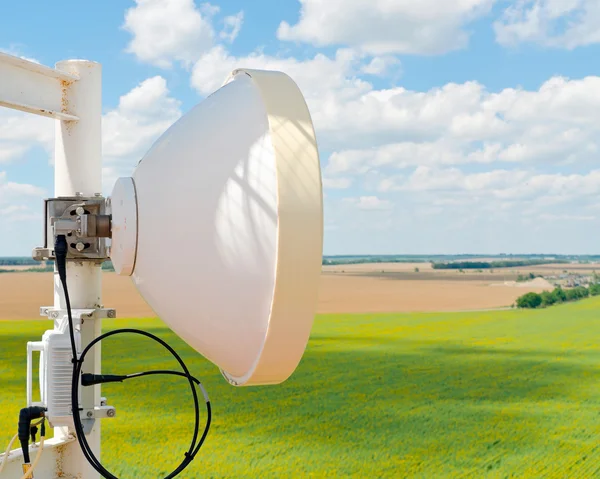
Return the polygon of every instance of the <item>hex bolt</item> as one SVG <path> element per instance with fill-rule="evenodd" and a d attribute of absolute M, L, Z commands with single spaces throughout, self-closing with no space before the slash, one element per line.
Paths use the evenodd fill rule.
<path fill-rule="evenodd" d="M 92 411 L 88 411 L 87 413 L 87 417 L 90 418 L 94 417 L 93 416 L 93 412 Z"/>
<path fill-rule="evenodd" d="M 114 417 L 115 415 L 115 410 L 113 409 L 108 409 L 106 415 L 107 413 L 107 417 Z"/>
<path fill-rule="evenodd" d="M 76 249 L 80 252 L 84 250 L 85 249 L 85 245 L 81 242 L 78 242 L 76 245 Z"/>
<path fill-rule="evenodd" d="M 116 314 L 117 313 L 113 310 L 109 310 L 107 314 L 107 317 L 110 318 L 115 318 Z"/>
<path fill-rule="evenodd" d="M 81 216 L 82 215 L 83 215 L 85 211 L 83 207 L 80 206 L 76 208 L 76 214 Z"/>

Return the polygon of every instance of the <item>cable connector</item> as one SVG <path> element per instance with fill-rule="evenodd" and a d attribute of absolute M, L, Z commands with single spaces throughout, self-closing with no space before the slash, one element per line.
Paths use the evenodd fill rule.
<path fill-rule="evenodd" d="M 25 463 L 29 463 L 29 446 L 28 444 L 31 432 L 31 421 L 36 418 L 44 417 L 46 408 L 35 406 L 27 407 L 20 410 L 18 425 L 18 436 L 22 449 Z"/>
<path fill-rule="evenodd" d="M 81 382 L 82 386 L 88 386 L 105 383 L 114 382 L 123 382 L 128 377 L 124 375 L 99 375 L 88 373 L 81 375 Z"/>
<path fill-rule="evenodd" d="M 56 260 L 56 264 L 60 279 L 66 281 L 67 274 L 66 271 L 66 260 L 68 252 L 68 246 L 66 238 L 64 235 L 59 235 L 55 237 L 54 251 Z"/>

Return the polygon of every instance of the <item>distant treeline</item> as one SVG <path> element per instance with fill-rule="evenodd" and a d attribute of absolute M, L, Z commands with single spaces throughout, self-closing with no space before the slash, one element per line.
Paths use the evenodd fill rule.
<path fill-rule="evenodd" d="M 36 265 L 40 263 L 32 258 L 24 257 L 3 257 L 5 258 L 0 257 L 0 266 L 19 266 Z"/>
<path fill-rule="evenodd" d="M 34 273 L 41 272 L 49 272 L 53 271 L 53 264 L 42 266 L 33 266 L 29 268 L 21 269 L 8 269 L 0 268 L 0 274 L 5 273 L 23 273 L 28 272 L 26 273 L 36 272 Z"/>
<path fill-rule="evenodd" d="M 337 265 L 354 264 L 377 263 L 426 263 L 431 261 L 429 259 L 419 258 L 391 257 L 376 256 L 371 257 L 347 258 L 323 258 L 322 263 L 324 265 Z"/>
<path fill-rule="evenodd" d="M 527 259 L 525 260 L 517 260 L 495 261 L 487 262 L 489 261 L 465 261 L 441 263 L 432 263 L 433 269 L 491 269 L 500 268 L 523 267 L 547 264 L 564 263 L 568 263 L 568 260 L 546 259 Z"/>
<path fill-rule="evenodd" d="M 572 262 L 587 263 L 600 261 L 600 255 L 566 255 L 544 254 L 522 254 L 518 255 L 502 254 L 498 255 L 480 254 L 463 254 L 459 255 L 327 255 L 323 257 L 322 264 L 327 265 L 359 264 L 368 263 L 432 263 L 435 269 L 477 269 L 500 268 L 545 264 L 568 263 Z M 491 258 L 493 261 L 475 261 L 479 258 Z"/>
<path fill-rule="evenodd" d="M 551 306 L 557 304 L 583 299 L 592 296 L 596 296 L 600 295 L 600 284 L 594 283 L 587 288 L 583 286 L 579 286 L 574 288 L 564 290 L 559 286 L 552 291 L 543 291 L 542 294 L 533 292 L 527 293 L 516 299 L 516 307 L 521 308 L 533 309 Z"/>

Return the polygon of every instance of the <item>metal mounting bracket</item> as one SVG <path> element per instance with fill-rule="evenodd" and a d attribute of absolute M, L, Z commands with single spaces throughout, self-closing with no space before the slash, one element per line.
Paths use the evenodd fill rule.
<path fill-rule="evenodd" d="M 116 318 L 116 310 L 111 308 L 98 308 L 94 309 L 71 309 L 73 320 L 98 319 L 112 319 Z M 48 319 L 56 320 L 67 316 L 67 310 L 63 309 L 59 309 L 52 307 L 40 307 L 40 316 L 48 317 Z"/>
<path fill-rule="evenodd" d="M 107 238 L 111 238 L 111 225 L 110 202 L 99 194 L 93 197 L 85 197 L 81 195 L 69 197 L 48 198 L 44 200 L 44 246 L 33 248 L 32 255 L 33 259 L 40 261 L 55 259 L 54 246 L 54 240 L 57 235 L 66 235 L 68 247 L 67 254 L 67 260 L 103 262 L 109 257 L 108 253 Z"/>

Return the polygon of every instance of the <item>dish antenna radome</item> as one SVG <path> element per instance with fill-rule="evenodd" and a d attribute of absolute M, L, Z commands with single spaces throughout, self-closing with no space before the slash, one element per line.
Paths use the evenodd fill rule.
<path fill-rule="evenodd" d="M 323 225 L 320 165 L 314 130 L 306 103 L 296 84 L 284 73 L 252 70 L 235 70 L 221 88 L 200 103 L 168 129 L 138 164 L 132 178 L 119 178 L 111 195 L 112 221 L 111 257 L 117 273 L 131 276 L 139 292 L 161 319 L 188 344 L 219 367 L 227 380 L 233 385 L 255 385 L 280 383 L 289 377 L 299 363 L 308 340 L 315 312 L 322 259 Z"/>

